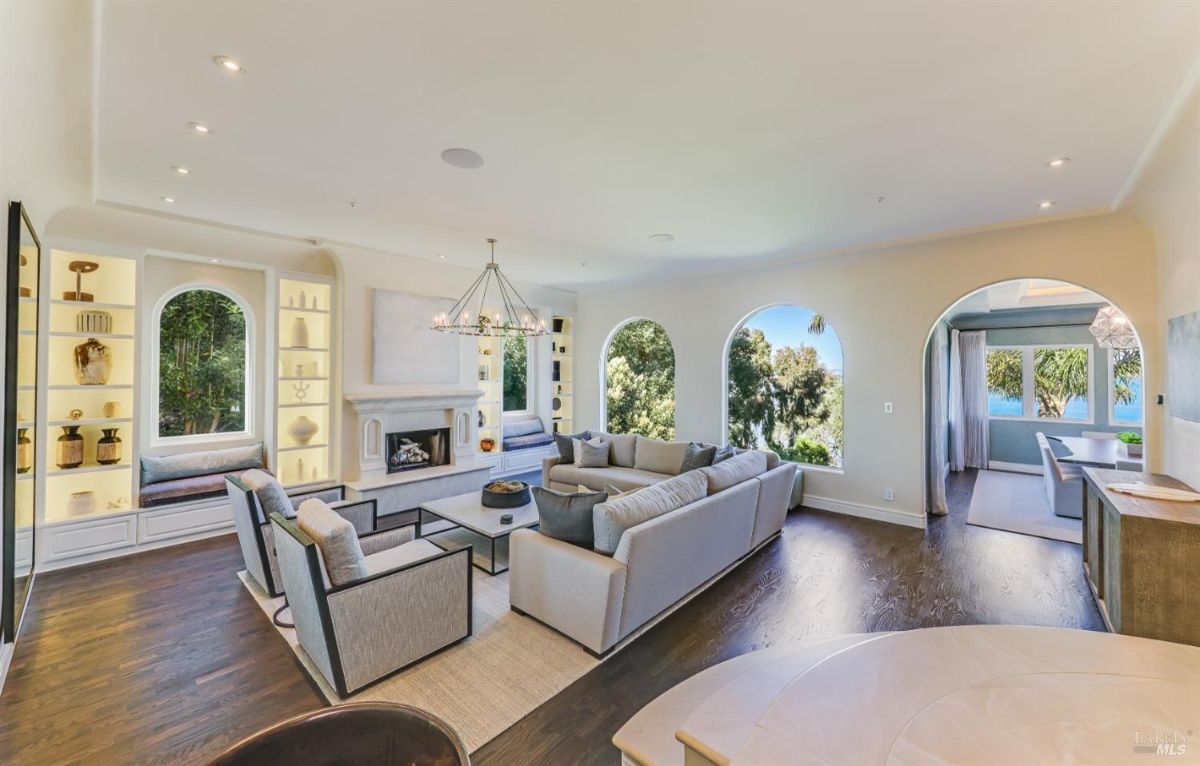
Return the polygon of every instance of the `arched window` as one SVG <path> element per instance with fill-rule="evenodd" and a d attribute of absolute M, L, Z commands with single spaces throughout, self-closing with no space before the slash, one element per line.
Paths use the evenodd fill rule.
<path fill-rule="evenodd" d="M 240 434 L 249 432 L 250 351 L 247 307 L 233 295 L 217 288 L 189 286 L 169 294 L 159 309 L 156 318 L 157 386 L 155 403 L 158 438 L 197 437 L 218 434 Z"/>
<path fill-rule="evenodd" d="M 778 305 L 759 310 L 748 316 L 731 336 L 726 351 L 727 400 L 726 423 L 728 441 L 738 447 L 766 447 L 795 462 L 841 468 L 843 456 L 843 371 L 842 348 L 836 333 L 819 314 L 795 305 Z"/>
<path fill-rule="evenodd" d="M 637 318 L 619 327 L 610 338 L 605 352 L 606 429 L 614 433 L 634 433 L 658 439 L 673 439 L 675 432 L 675 357 L 671 342 L 665 330 L 657 322 Z"/>

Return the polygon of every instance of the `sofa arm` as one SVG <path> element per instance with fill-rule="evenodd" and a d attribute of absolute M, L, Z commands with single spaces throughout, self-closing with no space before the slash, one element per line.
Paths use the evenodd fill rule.
<path fill-rule="evenodd" d="M 376 531 L 377 527 L 377 499 L 371 499 L 348 502 L 338 502 L 330 503 L 330 508 L 354 525 L 356 532 L 359 536 Z"/>
<path fill-rule="evenodd" d="M 622 563 L 589 550 L 525 529 L 514 531 L 510 537 L 510 603 L 512 607 L 533 617 L 573 639 L 596 653 L 602 653 L 616 643 L 624 593 L 626 569 Z"/>
<path fill-rule="evenodd" d="M 541 486 L 546 487 L 551 487 L 550 473 L 550 469 L 561 462 L 561 457 L 558 455 L 554 455 L 543 458 L 542 465 L 542 475 Z"/>

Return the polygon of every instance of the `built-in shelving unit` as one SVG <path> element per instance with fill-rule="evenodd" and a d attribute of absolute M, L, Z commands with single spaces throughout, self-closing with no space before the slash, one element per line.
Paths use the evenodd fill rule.
<path fill-rule="evenodd" d="M 476 374 L 479 388 L 483 393 L 477 403 L 478 442 L 476 446 L 478 452 L 484 455 L 500 453 L 502 449 L 503 389 L 503 339 L 495 337 L 477 337 L 476 341 L 477 349 L 477 370 Z M 492 449 L 488 450 L 484 449 L 486 439 L 492 439 Z"/>
<path fill-rule="evenodd" d="M 573 424 L 573 321 L 570 317 L 555 315 L 553 319 L 552 345 L 551 402 L 553 428 L 554 433 L 574 433 Z"/>
<path fill-rule="evenodd" d="M 133 461 L 136 441 L 134 435 L 136 408 L 138 265 L 134 259 L 57 250 L 50 253 L 48 317 L 44 336 L 45 422 L 39 433 L 45 482 L 44 521 L 48 525 L 89 520 L 132 511 L 135 497 Z M 60 467 L 59 440 L 71 428 L 83 438 L 83 463 L 75 467 Z M 98 462 L 98 445 L 105 429 L 111 429 L 121 442 L 119 459 L 115 464 Z M 77 289 L 77 274 L 70 269 L 73 262 L 93 263 L 97 268 L 82 274 L 82 291 L 94 300 L 71 300 L 65 295 Z M 93 362 L 94 376 L 80 376 L 76 359 L 90 349 L 94 357 L 107 358 L 107 362 Z M 83 312 L 97 312 L 92 321 L 106 314 L 107 332 L 88 332 L 83 326 Z"/>
<path fill-rule="evenodd" d="M 335 457 L 329 443 L 335 439 L 336 417 L 334 380 L 332 374 L 335 362 L 331 349 L 334 339 L 333 283 L 312 276 L 286 275 L 278 279 L 278 321 L 275 471 L 286 487 L 328 480 L 335 474 Z M 317 429 L 305 440 L 305 429 L 312 423 Z"/>

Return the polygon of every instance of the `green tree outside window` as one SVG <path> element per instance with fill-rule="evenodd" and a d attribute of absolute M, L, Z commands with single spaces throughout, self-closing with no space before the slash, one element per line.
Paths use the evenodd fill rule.
<path fill-rule="evenodd" d="M 614 336 L 608 348 L 606 360 L 608 431 L 616 433 L 633 433 L 660 439 L 673 439 L 675 434 L 675 356 L 669 337 L 661 326 L 651 320 L 635 320 L 623 326 Z"/>
<path fill-rule="evenodd" d="M 194 289 L 177 295 L 167 302 L 159 317 L 159 412 L 158 435 L 164 437 L 246 431 L 246 318 L 237 303 L 223 294 L 207 289 Z"/>
<path fill-rule="evenodd" d="M 528 340 L 523 336 L 505 336 L 503 343 L 503 411 L 508 412 L 524 411 L 528 408 Z"/>

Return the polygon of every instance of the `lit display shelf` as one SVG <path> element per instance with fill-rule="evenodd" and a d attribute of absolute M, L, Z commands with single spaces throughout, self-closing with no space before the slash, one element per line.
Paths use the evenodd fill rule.
<path fill-rule="evenodd" d="M 336 475 L 336 457 L 333 447 L 337 426 L 335 409 L 330 405 L 335 399 L 333 373 L 335 361 L 332 349 L 336 338 L 334 324 L 333 283 L 314 276 L 287 275 L 279 277 L 277 287 L 278 302 L 275 441 L 276 474 L 286 487 L 327 481 Z"/>

